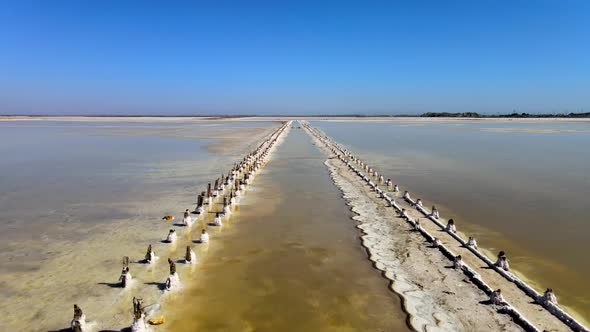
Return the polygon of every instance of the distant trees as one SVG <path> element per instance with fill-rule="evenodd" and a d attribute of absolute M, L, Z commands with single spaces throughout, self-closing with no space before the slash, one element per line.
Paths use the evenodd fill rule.
<path fill-rule="evenodd" d="M 478 114 L 480 113 L 472 112 L 451 113 L 449 112 L 428 112 L 421 115 L 423 117 L 457 117 L 476 118 L 485 117 L 485 116 Z"/>
<path fill-rule="evenodd" d="M 439 117 L 462 118 L 590 118 L 590 112 L 578 113 L 558 114 L 539 114 L 519 113 L 515 112 L 508 114 L 503 114 L 487 115 L 481 114 L 474 112 L 462 112 L 458 113 L 442 112 L 428 112 L 421 115 L 421 117 Z"/>

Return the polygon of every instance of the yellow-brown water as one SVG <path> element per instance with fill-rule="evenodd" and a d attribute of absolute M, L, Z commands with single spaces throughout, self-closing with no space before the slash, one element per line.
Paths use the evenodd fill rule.
<path fill-rule="evenodd" d="M 351 213 L 343 203 L 323 164 L 325 157 L 317 151 L 303 131 L 294 129 L 282 144 L 242 201 L 240 208 L 222 228 L 215 231 L 206 252 L 202 248 L 198 252 L 200 263 L 193 272 L 179 271 L 187 287 L 184 292 L 166 304 L 170 320 L 166 329 L 171 331 L 408 331 L 405 323 L 406 315 L 402 312 L 399 298 L 388 289 L 388 282 L 369 262 L 359 240 L 359 231 L 350 217 Z"/>
<path fill-rule="evenodd" d="M 0 175 L 0 198 L 0 313 L 0 331 L 56 331 L 69 326 L 74 302 L 81 306 L 89 320 L 95 324 L 95 330 L 119 330 L 132 324 L 131 301 L 134 296 L 141 296 L 148 304 L 158 301 L 162 294 L 160 289 L 168 274 L 167 258 L 180 259 L 184 254 L 183 246 L 199 235 L 196 225 L 191 231 L 161 220 L 163 215 L 172 214 L 180 221 L 184 210 L 195 206 L 195 194 L 239 160 L 277 127 L 277 123 L 254 123 L 184 120 L 180 122 L 161 121 L 134 123 L 100 122 L 0 122 Z M 117 287 L 122 258 L 125 254 L 131 259 L 132 286 L 124 289 Z M 150 243 L 161 260 L 149 266 L 139 263 Z M 167 235 L 169 228 L 176 228 L 179 235 L 178 247 L 159 241 Z"/>
<path fill-rule="evenodd" d="M 443 216 L 454 218 L 460 232 L 476 238 L 480 247 L 489 250 L 492 258 L 500 250 L 507 251 L 511 264 L 511 269 L 541 291 L 551 286 L 556 293 L 560 304 L 579 319 L 587 322 L 590 315 L 590 289 L 587 285 L 587 276 L 590 272 L 590 261 L 587 257 L 589 228 L 587 206 L 590 191 L 590 177 L 588 173 L 590 154 L 586 148 L 590 143 L 590 127 L 588 122 L 554 121 L 427 121 L 393 120 L 374 123 L 359 121 L 335 123 L 320 121 L 311 123 L 345 146 L 404 190 L 409 190 L 414 198 L 422 198 L 428 208 L 435 203 Z"/>

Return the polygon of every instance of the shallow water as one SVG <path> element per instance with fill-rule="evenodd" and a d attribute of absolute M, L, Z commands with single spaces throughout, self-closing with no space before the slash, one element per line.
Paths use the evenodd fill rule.
<path fill-rule="evenodd" d="M 454 121 L 442 122 L 406 121 L 344 122 L 311 121 L 314 125 L 339 142 L 345 144 L 353 152 L 412 193 L 412 197 L 420 197 L 427 203 L 435 203 L 444 216 L 454 217 L 460 231 L 476 237 L 480 245 L 495 253 L 502 249 L 508 253 L 513 269 L 535 284 L 540 291 L 549 286 L 555 289 L 561 303 L 584 317 L 590 317 L 590 291 L 585 278 L 590 272 L 590 260 L 586 257 L 589 247 L 587 238 L 590 233 L 587 204 L 590 193 L 590 149 L 590 122 L 524 122 Z"/>
<path fill-rule="evenodd" d="M 243 128 L 247 126 L 260 126 L 260 123 L 211 123 L 191 125 L 179 123 L 76 123 L 43 121 L 38 123 L 24 122 L 0 123 L 0 154 L 4 156 L 0 161 L 0 186 L 2 190 L 0 194 L 0 237 L 1 241 L 0 252 L 6 255 L 6 245 L 19 236 L 34 240 L 49 236 L 61 237 L 64 231 L 55 227 L 57 223 L 99 223 L 111 219 L 122 219 L 130 217 L 129 211 L 118 206 L 129 200 L 137 201 L 153 199 L 162 186 L 194 186 L 195 182 L 187 183 L 185 177 L 192 167 L 197 169 L 192 171 L 197 181 L 203 167 L 207 167 L 208 174 L 218 174 L 212 170 L 220 167 L 227 168 L 228 159 L 212 159 L 213 155 L 206 151 L 207 139 L 174 139 L 162 137 L 162 131 L 179 130 L 186 133 L 203 132 L 203 126 L 213 126 Z M 152 131 L 148 133 L 136 131 L 147 128 Z M 127 135 L 114 137 L 113 131 Z M 72 232 L 67 232 L 66 237 L 72 239 Z M 167 178 L 165 183 L 159 183 L 162 178 Z M 0 260 L 0 268 L 6 268 Z M 187 165 L 179 165 L 180 160 Z M 210 180 L 203 177 L 201 181 Z"/>
<path fill-rule="evenodd" d="M 324 165 L 325 157 L 312 144 L 306 133 L 299 129 L 292 129 L 289 135 L 257 178 L 240 205 L 239 210 L 223 228 L 214 233 L 205 253 L 201 253 L 201 261 L 195 271 L 185 274 L 190 279 L 188 289 L 168 305 L 175 308 L 170 318 L 173 322 L 165 329 L 173 331 L 406 331 L 405 315 L 401 310 L 399 298 L 388 290 L 388 282 L 371 265 L 359 238 L 360 232 L 350 218 L 352 214 L 343 203 L 340 193 L 332 182 Z"/>
<path fill-rule="evenodd" d="M 248 146 L 258 142 L 278 124 L 270 122 L 145 123 L 27 121 L 23 122 L 0 122 L 0 208 L 0 293 L 3 299 L 0 310 L 4 314 L 0 326 L 1 331 L 62 329 L 68 325 L 73 303 L 81 305 L 89 319 L 97 322 L 99 328 L 121 328 L 130 324 L 130 298 L 139 293 L 149 302 L 161 295 L 159 288 L 167 273 L 166 257 L 176 252 L 159 241 L 171 226 L 161 220 L 162 215 L 173 214 L 180 218 L 183 209 L 194 207 L 195 195 L 206 187 L 206 183 L 226 171 L 249 150 Z M 132 288 L 123 290 L 115 286 L 120 270 L 120 260 L 123 255 L 130 255 L 132 275 L 138 280 Z M 235 146 L 222 153 L 212 153 L 209 146 L 225 140 L 214 138 L 240 131 L 249 133 Z M 164 257 L 156 266 L 146 266 L 134 262 L 143 257 L 147 244 L 153 244 L 157 255 Z M 190 237 L 189 231 L 180 227 L 181 236 Z"/>

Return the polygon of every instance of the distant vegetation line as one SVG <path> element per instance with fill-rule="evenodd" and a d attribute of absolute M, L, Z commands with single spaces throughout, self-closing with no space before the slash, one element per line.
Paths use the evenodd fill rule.
<path fill-rule="evenodd" d="M 487 114 L 481 114 L 474 112 L 451 113 L 445 112 L 427 112 L 419 116 L 423 117 L 450 117 L 473 118 L 590 118 L 590 112 L 581 113 L 545 114 L 516 113 L 516 112 L 508 114 L 497 114 L 493 115 Z"/>
<path fill-rule="evenodd" d="M 89 115 L 91 114 L 79 115 L 66 115 L 52 114 L 26 115 L 12 114 L 0 115 L 0 117 L 118 117 L 125 118 L 148 117 L 194 117 L 216 119 L 247 118 L 250 117 L 356 117 L 360 118 L 369 117 L 397 117 L 401 118 L 406 117 L 443 118 L 590 118 L 590 112 L 574 113 L 548 113 L 544 114 L 526 113 L 488 114 L 482 114 L 475 112 L 428 112 L 421 114 L 324 114 L 297 115 L 287 114 L 265 115 L 246 114 L 242 115 L 190 115 L 184 114 L 180 115 L 143 114 L 145 115 L 129 114 L 130 115 L 115 114 L 109 115 L 105 114 Z"/>

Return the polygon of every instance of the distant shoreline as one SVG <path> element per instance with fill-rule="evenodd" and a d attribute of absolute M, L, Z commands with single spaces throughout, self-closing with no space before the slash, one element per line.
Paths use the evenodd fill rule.
<path fill-rule="evenodd" d="M 551 117 L 509 117 L 495 116 L 477 117 L 411 116 L 356 116 L 352 115 L 322 116 L 317 115 L 295 116 L 289 116 L 285 115 L 277 116 L 192 116 L 132 115 L 101 116 L 87 115 L 74 116 L 68 115 L 51 115 L 47 116 L 31 115 L 0 115 L 0 123 L 19 122 L 54 121 L 73 122 L 160 122 L 164 123 L 179 122 L 242 121 L 280 121 L 297 119 L 314 121 L 359 122 L 426 122 L 430 123 L 443 122 L 462 122 L 466 121 L 470 122 L 474 121 L 489 122 L 532 122 L 539 123 L 552 121 L 569 122 L 590 122 L 590 116 L 586 117 L 565 117 L 561 116 Z"/>
<path fill-rule="evenodd" d="M 320 119 L 324 118 L 335 119 L 570 119 L 590 119 L 590 112 L 561 114 L 537 114 L 521 113 L 499 114 L 481 114 L 473 112 L 454 113 L 444 112 L 429 112 L 415 115 L 404 114 L 388 115 L 352 114 L 346 115 L 342 114 L 330 115 L 291 115 L 287 114 L 277 115 L 15 115 L 0 115 L 0 121 L 7 120 L 45 120 L 49 119 L 72 120 L 81 119 L 79 120 L 98 119 L 102 120 L 109 119 L 124 119 L 128 120 L 149 119 L 166 119 L 170 120 L 174 119 L 213 120 L 227 120 L 246 119 L 250 118 L 261 119 L 300 118 L 307 118 Z"/>

